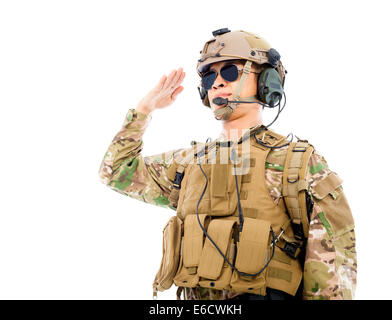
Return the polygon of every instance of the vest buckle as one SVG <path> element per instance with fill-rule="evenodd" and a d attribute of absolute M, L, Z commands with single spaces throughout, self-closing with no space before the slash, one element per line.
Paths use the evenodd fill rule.
<path fill-rule="evenodd" d="M 181 173 L 177 172 L 176 173 L 175 178 L 173 183 L 173 187 L 177 189 L 180 189 L 181 188 L 181 184 L 184 174 L 184 172 Z"/>
<path fill-rule="evenodd" d="M 292 151 L 293 152 L 304 152 L 306 151 L 306 147 L 295 146 Z"/>
<path fill-rule="evenodd" d="M 298 240 L 301 241 L 304 239 L 304 234 L 303 227 L 301 223 L 297 224 L 298 223 L 292 223 L 292 228 L 294 233 L 294 237 Z"/>
<path fill-rule="evenodd" d="M 286 242 L 284 246 L 283 251 L 290 257 L 294 259 L 296 259 L 298 256 L 300 252 L 301 244 L 297 243 L 292 243 Z"/>

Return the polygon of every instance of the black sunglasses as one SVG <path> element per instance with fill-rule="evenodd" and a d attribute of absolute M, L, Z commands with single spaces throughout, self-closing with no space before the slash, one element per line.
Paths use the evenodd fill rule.
<path fill-rule="evenodd" d="M 243 71 L 243 69 L 238 69 L 238 67 L 234 64 L 230 64 L 223 66 L 219 72 L 222 78 L 227 81 L 230 82 L 236 81 L 238 79 L 239 73 Z M 202 75 L 202 83 L 203 87 L 207 90 L 211 89 L 211 88 L 215 81 L 217 77 L 218 73 L 215 71 L 211 70 Z M 257 72 L 250 72 L 253 73 L 259 73 Z"/>

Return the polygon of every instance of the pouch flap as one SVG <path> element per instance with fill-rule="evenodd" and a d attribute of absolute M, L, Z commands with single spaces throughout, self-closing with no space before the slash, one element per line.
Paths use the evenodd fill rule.
<path fill-rule="evenodd" d="M 182 226 L 182 221 L 176 216 L 172 216 L 166 225 L 163 231 L 163 255 L 160 268 L 155 277 L 153 285 L 154 291 L 162 291 L 166 290 L 170 288 L 173 282 L 174 275 L 176 274 L 178 267 L 180 255 L 180 250 Z"/>
<path fill-rule="evenodd" d="M 183 263 L 185 268 L 196 267 L 199 265 L 199 261 L 201 254 L 203 246 L 203 241 L 204 235 L 203 231 L 200 226 L 196 214 L 191 214 L 186 216 L 184 224 L 184 232 L 183 255 Z M 201 223 L 204 228 L 206 223 L 209 217 L 205 214 L 200 214 L 199 217 Z"/>
<path fill-rule="evenodd" d="M 181 243 L 182 223 L 181 219 L 180 219 L 176 216 L 172 216 L 166 225 L 163 231 L 163 245 L 164 253 L 168 254 L 171 257 L 175 257 L 173 256 L 178 255 Z M 177 261 L 178 259 L 180 257 L 177 257 Z"/>
<path fill-rule="evenodd" d="M 268 257 L 267 250 L 269 241 L 270 229 L 270 222 L 268 221 L 257 219 L 245 218 L 243 227 L 238 244 L 238 252 L 235 266 L 239 271 L 252 274 L 259 272 L 266 262 Z"/>
<path fill-rule="evenodd" d="M 225 216 L 233 214 L 237 206 L 237 202 L 236 185 L 235 181 L 236 177 L 239 191 L 241 190 L 241 176 L 235 177 L 233 168 L 233 164 L 213 164 L 211 170 L 211 182 L 210 186 L 211 202 L 211 209 L 209 213 L 213 216 Z"/>
<path fill-rule="evenodd" d="M 329 194 L 331 193 L 342 184 L 342 180 L 336 173 L 332 172 L 327 176 L 327 177 L 319 182 L 312 188 L 313 192 L 312 193 L 314 197 L 320 200 L 324 198 Z"/>
<path fill-rule="evenodd" d="M 198 275 L 202 277 L 210 279 L 215 280 L 220 276 L 224 260 L 222 256 L 208 238 L 205 240 L 205 244 L 203 248 L 199 266 L 198 271 Z M 208 233 L 211 238 L 215 243 L 221 251 L 229 259 L 227 255 L 228 247 L 229 242 L 232 235 L 234 220 L 229 220 L 215 219 L 211 221 L 208 229 Z"/>
<path fill-rule="evenodd" d="M 212 166 L 211 175 L 211 193 L 212 197 L 227 197 L 228 172 L 228 168 L 227 164 L 215 164 Z"/>

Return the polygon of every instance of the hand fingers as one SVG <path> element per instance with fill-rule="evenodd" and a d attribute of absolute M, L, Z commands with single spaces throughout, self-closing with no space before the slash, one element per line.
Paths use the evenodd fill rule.
<path fill-rule="evenodd" d="M 167 77 L 167 78 L 163 87 L 163 89 L 166 89 L 171 87 L 172 85 L 172 81 L 176 74 L 176 70 L 173 70 Z"/>
<path fill-rule="evenodd" d="M 177 70 L 173 70 L 168 76 L 164 86 L 163 85 L 163 89 L 174 89 L 178 87 L 185 75 L 182 68 L 181 67 Z"/>
<path fill-rule="evenodd" d="M 161 90 L 163 87 L 167 78 L 166 75 L 163 75 L 160 80 L 158 84 L 156 85 L 155 89 Z"/>
<path fill-rule="evenodd" d="M 175 87 L 178 87 L 182 82 L 185 77 L 185 72 L 181 72 L 181 73 L 176 83 L 175 82 Z"/>
<path fill-rule="evenodd" d="M 178 86 L 177 83 L 181 76 L 183 72 L 183 69 L 180 67 L 176 72 L 176 73 L 172 81 L 172 85 L 171 86 L 172 88 L 176 88 Z"/>

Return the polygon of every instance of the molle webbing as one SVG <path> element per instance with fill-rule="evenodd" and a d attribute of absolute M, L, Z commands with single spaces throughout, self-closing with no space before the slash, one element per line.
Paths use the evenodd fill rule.
<path fill-rule="evenodd" d="M 283 188 L 282 192 L 292 223 L 295 239 L 301 241 L 308 237 L 309 223 L 307 215 L 306 198 L 306 193 L 308 189 L 308 184 L 306 181 L 306 176 L 309 159 L 313 151 L 313 147 L 306 141 L 299 140 L 297 143 L 291 143 L 288 150 L 283 175 Z"/>

